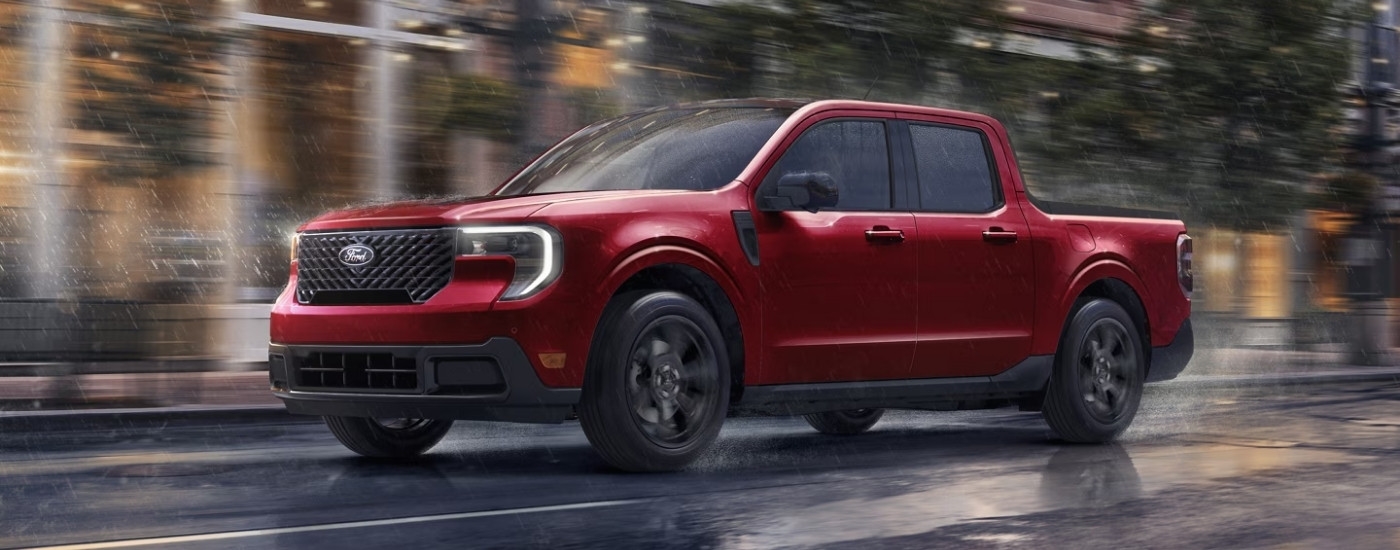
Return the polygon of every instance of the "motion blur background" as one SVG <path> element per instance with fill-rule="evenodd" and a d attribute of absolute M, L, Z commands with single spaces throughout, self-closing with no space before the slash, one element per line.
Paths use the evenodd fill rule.
<path fill-rule="evenodd" d="M 747 0 L 37 0 L 0 2 L 0 377 L 254 370 L 265 367 L 268 311 L 286 276 L 289 238 L 298 223 L 326 209 L 394 198 L 483 195 L 539 151 L 585 123 L 631 110 L 681 101 L 750 96 L 871 99 L 974 110 L 994 114 L 1009 126 L 1033 192 L 1044 198 L 1176 210 L 1196 238 L 1196 317 L 1204 347 L 1345 350 L 1354 362 L 1380 362 L 1397 332 L 1394 213 L 1400 212 L 1397 138 L 1395 0 Z M 43 395 L 28 391 L 0 395 L 0 408 L 28 407 Z"/>

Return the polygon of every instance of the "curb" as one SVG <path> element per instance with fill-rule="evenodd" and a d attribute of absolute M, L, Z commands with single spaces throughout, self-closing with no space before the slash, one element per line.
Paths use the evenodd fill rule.
<path fill-rule="evenodd" d="M 133 427 L 179 423 L 240 422 L 303 422 L 320 421 L 318 417 L 289 414 L 282 404 L 268 405 L 191 405 L 143 408 L 93 409 L 76 409 L 0 412 L 0 432 L 15 430 Z"/>
<path fill-rule="evenodd" d="M 1323 372 L 1255 374 L 1235 375 L 1182 375 L 1172 380 L 1153 383 L 1147 386 L 1166 389 L 1175 388 L 1235 388 L 1319 385 L 1370 382 L 1400 382 L 1400 367 L 1357 367 L 1348 369 L 1336 369 Z"/>
<path fill-rule="evenodd" d="M 320 421 L 316 416 L 291 415 L 282 404 L 262 405 L 188 405 L 144 408 L 66 409 L 0 412 L 0 432 L 11 430 L 46 429 L 100 428 L 178 423 L 239 422 L 309 422 Z M 1146 388 L 1155 390 L 1270 387 L 1320 385 L 1371 382 L 1400 382 L 1400 367 L 1357 367 L 1324 372 L 1229 375 L 1183 375 L 1172 380 L 1150 383 Z"/>

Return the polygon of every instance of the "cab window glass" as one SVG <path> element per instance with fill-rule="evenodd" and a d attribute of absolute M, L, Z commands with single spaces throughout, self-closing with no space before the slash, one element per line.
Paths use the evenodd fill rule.
<path fill-rule="evenodd" d="M 765 179 L 764 186 L 775 185 L 784 174 L 799 173 L 824 173 L 830 176 L 840 195 L 834 210 L 887 210 L 892 209 L 890 166 L 885 124 L 879 121 L 853 120 L 841 120 L 821 123 L 806 130 L 787 150 Z"/>
<path fill-rule="evenodd" d="M 988 212 L 999 206 L 1001 201 L 991 169 L 991 163 L 982 133 L 974 130 L 911 123 L 910 128 L 922 210 L 940 212 Z"/>

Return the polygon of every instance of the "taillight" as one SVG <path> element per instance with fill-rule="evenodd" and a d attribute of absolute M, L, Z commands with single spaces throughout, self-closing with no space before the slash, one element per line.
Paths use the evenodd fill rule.
<path fill-rule="evenodd" d="M 1194 287 L 1194 282 L 1192 254 L 1192 239 L 1187 234 L 1183 233 L 1178 236 L 1177 243 L 1177 269 L 1179 285 L 1182 291 L 1188 300 L 1191 298 Z"/>

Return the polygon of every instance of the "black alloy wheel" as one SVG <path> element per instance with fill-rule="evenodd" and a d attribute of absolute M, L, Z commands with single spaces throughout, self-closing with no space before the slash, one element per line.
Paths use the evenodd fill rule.
<path fill-rule="evenodd" d="M 713 347 L 697 324 L 681 316 L 666 316 L 653 321 L 634 342 L 626 379 L 633 420 L 653 443 L 670 448 L 681 447 L 691 441 L 706 424 L 720 390 Z"/>
<path fill-rule="evenodd" d="M 1088 411 L 1096 420 L 1105 423 L 1114 423 L 1126 414 L 1137 390 L 1130 385 L 1138 371 L 1136 347 L 1128 330 L 1121 322 L 1112 318 L 1102 318 L 1094 322 L 1085 333 L 1079 346 L 1080 352 L 1077 364 L 1080 379 L 1079 390 Z"/>
<path fill-rule="evenodd" d="M 730 385 L 728 355 L 719 328 L 708 311 L 691 297 L 671 291 L 638 291 L 617 296 L 605 311 L 593 343 L 579 409 L 579 420 L 592 446 L 614 467 L 629 471 L 665 471 L 679 469 L 695 460 L 717 437 L 727 411 Z"/>
<path fill-rule="evenodd" d="M 1092 443 L 1110 441 L 1123 432 L 1131 423 L 1139 407 L 1142 396 L 1146 364 L 1143 338 L 1132 318 L 1122 306 L 1112 300 L 1101 298 L 1081 298 L 1076 304 L 1060 344 L 1053 373 L 1046 391 L 1043 415 L 1052 429 L 1066 441 Z"/>

